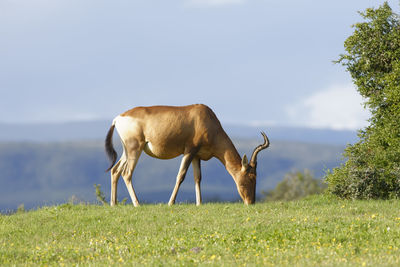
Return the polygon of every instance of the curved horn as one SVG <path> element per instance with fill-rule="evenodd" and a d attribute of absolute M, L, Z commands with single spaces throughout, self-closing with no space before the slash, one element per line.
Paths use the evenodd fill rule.
<path fill-rule="evenodd" d="M 249 165 L 252 167 L 256 167 L 257 163 L 257 154 L 262 150 L 267 148 L 270 144 L 269 140 L 265 133 L 263 132 L 261 132 L 262 135 L 264 139 L 264 143 L 256 147 L 253 152 L 251 158 Z"/>

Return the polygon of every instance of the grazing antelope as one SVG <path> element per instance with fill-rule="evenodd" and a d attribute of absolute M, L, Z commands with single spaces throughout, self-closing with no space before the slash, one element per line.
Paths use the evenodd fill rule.
<path fill-rule="evenodd" d="M 108 132 L 105 142 L 106 151 L 112 163 L 107 171 L 111 170 L 111 206 L 115 205 L 117 200 L 117 186 L 118 178 L 122 175 L 134 206 L 138 207 L 139 203 L 132 184 L 132 175 L 142 151 L 153 157 L 161 159 L 171 159 L 183 154 L 183 156 L 177 177 L 175 186 L 171 195 L 168 205 L 174 204 L 179 188 L 184 179 L 190 163 L 192 163 L 194 174 L 196 197 L 196 206 L 202 203 L 200 187 L 201 176 L 200 161 L 216 157 L 222 162 L 236 183 L 237 189 L 245 204 L 255 204 L 257 154 L 269 146 L 269 140 L 263 131 L 264 143 L 255 148 L 249 163 L 245 154 L 242 159 L 214 113 L 209 107 L 200 104 L 179 107 L 166 106 L 136 107 L 121 114 L 115 118 Z M 112 140 L 114 128 L 118 131 L 123 147 L 123 153 L 120 159 L 115 165 L 117 154 L 113 147 Z"/>

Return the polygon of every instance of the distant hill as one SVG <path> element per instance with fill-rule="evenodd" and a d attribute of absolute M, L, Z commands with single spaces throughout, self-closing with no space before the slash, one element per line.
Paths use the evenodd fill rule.
<path fill-rule="evenodd" d="M 19 133 L 12 132 L 18 127 L 6 127 L 11 135 L 6 137 L 18 140 L 23 139 L 42 142 L 0 142 L 0 211 L 15 209 L 20 204 L 24 204 L 26 208 L 30 208 L 45 204 L 53 204 L 68 201 L 72 196 L 83 201 L 95 201 L 94 184 L 100 184 L 108 199 L 110 190 L 110 174 L 103 171 L 109 166 L 104 150 L 103 141 L 87 141 L 103 135 L 108 127 L 106 123 L 92 122 L 91 127 L 80 124 L 66 124 L 61 127 L 29 126 L 21 126 Z M 315 144 L 300 142 L 276 141 L 272 130 L 268 132 L 271 138 L 271 147 L 259 154 L 257 192 L 260 197 L 261 191 L 273 188 L 283 177 L 289 171 L 307 168 L 314 171 L 316 177 L 321 177 L 326 169 L 339 165 L 344 145 Z M 135 189 L 141 202 L 167 202 L 172 191 L 179 166 L 180 158 L 172 160 L 159 160 L 151 158 L 143 153 L 134 174 L 133 178 Z M 202 186 L 202 192 L 205 201 L 216 200 L 235 200 L 239 198 L 234 182 L 220 162 L 216 158 L 202 164 L 203 177 Z M 177 201 L 194 201 L 195 197 L 192 171 L 190 169 L 178 195 Z M 255 138 L 234 138 L 234 142 L 240 154 L 246 153 L 250 154 L 256 145 L 262 141 L 260 135 Z M 121 178 L 119 185 L 119 196 L 120 200 L 128 195 Z M 67 139 L 72 137 L 79 139 L 89 139 L 85 141 L 51 142 L 44 142 L 50 140 L 54 141 L 58 138 Z M 0 131 L 4 138 L 4 127 Z M 51 139 L 52 134 L 59 134 L 56 139 L 55 135 Z M 96 136 L 91 135 L 95 132 Z"/>
<path fill-rule="evenodd" d="M 82 140 L 103 140 L 112 121 L 100 120 L 98 121 L 58 123 L 28 124 L 8 124 L 0 123 L 0 142 L 17 142 L 22 141 L 45 142 L 58 142 Z M 224 128 L 231 137 L 248 139 L 255 138 L 261 138 L 260 131 L 265 131 L 269 137 L 273 142 L 277 140 L 282 141 L 290 141 L 337 145 L 345 145 L 349 143 L 353 143 L 357 141 L 357 135 L 355 131 L 350 131 L 344 130 L 340 131 L 328 129 L 319 129 L 292 127 L 268 126 L 252 126 L 229 124 L 223 124 Z"/>

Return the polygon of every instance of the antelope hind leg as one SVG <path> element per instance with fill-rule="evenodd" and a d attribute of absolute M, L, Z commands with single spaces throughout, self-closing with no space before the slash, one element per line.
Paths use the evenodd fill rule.
<path fill-rule="evenodd" d="M 111 190 L 110 205 L 113 206 L 117 204 L 117 189 L 118 181 L 122 172 L 123 168 L 123 161 L 125 161 L 124 156 L 124 154 L 119 161 L 115 164 L 111 170 Z"/>

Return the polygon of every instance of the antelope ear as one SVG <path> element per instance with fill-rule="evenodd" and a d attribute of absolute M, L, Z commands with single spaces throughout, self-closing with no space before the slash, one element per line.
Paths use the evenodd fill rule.
<path fill-rule="evenodd" d="M 245 153 L 242 159 L 242 170 L 246 170 L 248 167 L 249 166 L 248 161 L 246 154 Z"/>

